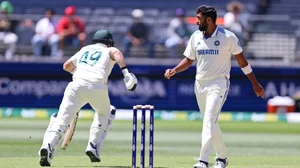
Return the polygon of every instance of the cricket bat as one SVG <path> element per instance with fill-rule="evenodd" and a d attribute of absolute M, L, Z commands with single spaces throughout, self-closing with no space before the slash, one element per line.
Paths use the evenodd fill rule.
<path fill-rule="evenodd" d="M 67 147 L 70 143 L 72 139 L 75 132 L 77 122 L 79 115 L 79 110 L 74 116 L 73 120 L 72 121 L 68 130 L 67 131 L 62 143 L 61 148 L 61 149 L 66 150 Z"/>

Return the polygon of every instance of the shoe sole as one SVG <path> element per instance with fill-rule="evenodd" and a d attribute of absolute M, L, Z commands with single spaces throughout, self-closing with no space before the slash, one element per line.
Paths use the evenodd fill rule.
<path fill-rule="evenodd" d="M 199 168 L 197 166 L 193 166 L 193 168 Z M 209 165 L 206 167 L 209 168 L 211 166 Z"/>
<path fill-rule="evenodd" d="M 228 166 L 228 160 L 224 166 L 225 166 L 225 168 Z"/>
<path fill-rule="evenodd" d="M 49 162 L 48 161 L 48 154 L 49 156 L 48 151 L 47 149 L 41 149 L 40 154 L 40 158 L 41 156 L 40 160 L 40 164 L 41 166 L 45 166 L 50 167 L 51 166 Z"/>
<path fill-rule="evenodd" d="M 86 151 L 86 155 L 89 157 L 91 162 L 100 162 L 101 160 L 94 155 L 91 151 Z"/>

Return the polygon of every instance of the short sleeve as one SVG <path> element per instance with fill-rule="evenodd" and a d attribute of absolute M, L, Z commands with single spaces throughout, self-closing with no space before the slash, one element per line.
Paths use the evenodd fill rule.
<path fill-rule="evenodd" d="M 184 56 L 192 60 L 195 60 L 196 58 L 195 52 L 196 54 L 195 48 L 193 44 L 193 41 L 194 33 L 190 38 L 188 42 L 187 46 L 183 54 Z"/>
<path fill-rule="evenodd" d="M 230 37 L 230 52 L 234 55 L 240 54 L 243 50 L 237 37 L 233 34 L 231 34 Z"/>
<path fill-rule="evenodd" d="M 75 67 L 77 67 L 77 63 L 80 58 L 81 58 L 82 54 L 82 50 L 79 51 L 74 55 L 70 58 L 71 61 Z"/>

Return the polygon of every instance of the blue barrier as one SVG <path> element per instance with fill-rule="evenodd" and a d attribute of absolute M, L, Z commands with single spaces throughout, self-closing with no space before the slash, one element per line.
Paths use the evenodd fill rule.
<path fill-rule="evenodd" d="M 130 92 L 125 89 L 121 72 L 116 64 L 113 70 L 108 83 L 111 102 L 118 108 L 129 109 L 135 104 L 150 104 L 155 105 L 156 109 L 164 110 L 197 110 L 198 108 L 194 92 L 194 87 L 195 67 L 191 67 L 186 71 L 178 74 L 170 80 L 164 78 L 164 70 L 171 66 L 147 65 L 128 65 L 131 72 L 135 73 L 139 81 L 136 91 Z M 62 70 L 62 64 L 46 63 L 0 63 L 0 107 L 23 107 L 46 108 L 57 108 L 61 102 L 64 90 L 71 78 L 70 74 Z M 251 83 L 238 67 L 233 67 L 231 71 L 231 85 L 229 94 L 222 111 L 266 111 L 266 103 L 268 99 L 278 95 L 285 96 L 290 96 L 300 89 L 300 68 L 269 68 L 253 67 L 254 71 L 260 83 L 264 86 L 266 91 L 264 99 L 256 97 L 253 91 Z M 84 107 L 89 109 L 89 106 Z"/>

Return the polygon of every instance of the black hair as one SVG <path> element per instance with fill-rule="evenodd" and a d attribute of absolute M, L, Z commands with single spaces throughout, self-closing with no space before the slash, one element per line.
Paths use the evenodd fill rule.
<path fill-rule="evenodd" d="M 93 39 L 92 42 L 92 44 L 101 43 L 107 45 L 111 46 L 109 47 L 114 47 L 114 41 L 105 40 L 101 40 Z"/>
<path fill-rule="evenodd" d="M 198 7 L 196 12 L 198 13 L 196 14 L 200 13 L 205 17 L 210 17 L 214 23 L 216 23 L 217 17 L 217 12 L 215 8 L 211 6 L 203 5 L 202 5 Z"/>
<path fill-rule="evenodd" d="M 47 9 L 44 11 L 49 12 L 53 15 L 55 14 L 55 13 L 54 9 Z"/>

